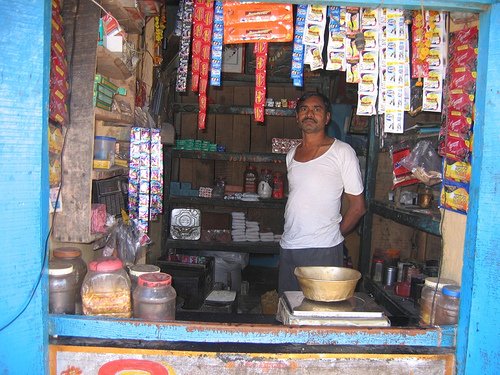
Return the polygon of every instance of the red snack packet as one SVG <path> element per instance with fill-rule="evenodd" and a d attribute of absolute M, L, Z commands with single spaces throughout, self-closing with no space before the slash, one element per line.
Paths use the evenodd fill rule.
<path fill-rule="evenodd" d="M 461 45 L 463 46 L 458 46 L 456 50 L 451 52 L 453 57 L 450 61 L 450 70 L 457 68 L 464 68 L 472 71 L 476 71 L 477 59 L 477 49 L 467 45 Z"/>
<path fill-rule="evenodd" d="M 451 90 L 460 89 L 467 93 L 471 93 L 471 94 L 475 93 L 477 72 L 469 70 L 465 67 L 460 67 L 451 70 L 449 81 L 449 89 Z"/>
<path fill-rule="evenodd" d="M 446 138 L 445 151 L 446 157 L 449 159 L 459 161 L 468 161 L 470 156 L 471 144 L 470 140 L 466 137 L 462 135 L 455 133 L 448 133 Z"/>
<path fill-rule="evenodd" d="M 467 116 L 463 112 L 451 110 L 448 114 L 446 128 L 448 132 L 453 133 L 464 134 L 468 134 L 472 128 L 472 118 Z"/>
<path fill-rule="evenodd" d="M 405 167 L 400 164 L 401 160 L 406 157 L 410 154 L 410 150 L 408 146 L 403 146 L 403 148 L 398 149 L 391 152 L 392 156 L 393 170 L 393 189 L 398 187 L 410 185 L 419 182 L 419 180 L 413 177 L 412 172 Z"/>
<path fill-rule="evenodd" d="M 472 28 L 463 29 L 453 33 L 451 33 L 450 40 L 450 50 L 456 50 L 457 47 L 463 45 L 469 45 L 473 47 L 477 47 L 478 37 L 478 27 L 470 27 Z"/>
<path fill-rule="evenodd" d="M 473 109 L 474 103 L 474 95 L 466 93 L 461 89 L 457 89 L 449 91 L 448 107 L 450 111 L 458 111 L 463 113 L 468 117 L 472 116 Z"/>

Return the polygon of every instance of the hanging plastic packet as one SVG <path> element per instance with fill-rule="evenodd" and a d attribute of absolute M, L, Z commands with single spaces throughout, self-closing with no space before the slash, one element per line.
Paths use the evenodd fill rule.
<path fill-rule="evenodd" d="M 268 42 L 256 42 L 254 48 L 254 52 L 256 56 L 256 84 L 255 89 L 254 112 L 254 118 L 256 122 L 264 122 L 264 112 L 266 100 L 266 69 L 268 50 Z"/>
<path fill-rule="evenodd" d="M 322 56 L 324 44 L 324 37 L 327 18 L 327 7 L 319 5 L 308 5 L 305 22 L 303 38 L 303 43 L 305 46 L 305 50 L 304 63 L 310 66 L 311 71 L 323 69 L 324 65 Z"/>
<path fill-rule="evenodd" d="M 345 7 L 331 6 L 328 7 L 329 13 L 329 19 L 327 51 L 327 59 L 326 70 L 336 70 L 345 71 L 346 66 L 345 55 L 345 43 L 346 39 L 345 30 Z"/>
<path fill-rule="evenodd" d="M 215 1 L 214 21 L 212 39 L 211 59 L 210 76 L 210 82 L 212 86 L 221 86 L 222 59 L 223 30 L 224 29 L 223 18 L 223 6 L 222 1 Z"/>
<path fill-rule="evenodd" d="M 177 72 L 176 89 L 177 92 L 185 92 L 187 84 L 188 67 L 190 51 L 191 39 L 191 30 L 193 11 L 193 0 L 184 0 L 184 9 L 182 13 L 182 29 L 180 46 L 179 51 L 179 60 Z"/>
<path fill-rule="evenodd" d="M 419 180 L 413 177 L 412 172 L 401 164 L 401 160 L 410 155 L 410 148 L 406 143 L 391 146 L 390 151 L 392 161 L 393 169 L 393 184 L 392 188 L 394 189 L 398 187 L 414 184 L 419 182 Z"/>
<path fill-rule="evenodd" d="M 296 15 L 295 31 L 293 47 L 291 69 L 291 77 L 294 86 L 302 87 L 303 83 L 303 76 L 304 54 L 303 36 L 304 30 L 305 20 L 307 12 L 307 5 L 298 5 Z"/>
<path fill-rule="evenodd" d="M 466 214 L 468 210 L 469 198 L 469 188 L 468 184 L 457 182 L 445 180 L 442 187 L 440 198 L 440 208 L 444 208 L 459 213 Z"/>

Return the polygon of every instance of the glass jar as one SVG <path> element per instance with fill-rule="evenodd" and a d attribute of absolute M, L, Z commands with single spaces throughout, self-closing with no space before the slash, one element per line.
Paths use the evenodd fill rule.
<path fill-rule="evenodd" d="M 275 172 L 273 175 L 273 186 L 272 197 L 275 199 L 283 199 L 284 197 L 284 189 L 283 174 L 280 172 Z"/>
<path fill-rule="evenodd" d="M 87 266 L 85 262 L 81 256 L 81 250 L 75 247 L 61 247 L 53 250 L 53 258 L 66 262 L 72 265 L 74 269 L 76 282 L 75 297 L 75 313 L 82 314 L 81 299 L 81 287 L 85 276 L 87 272 Z"/>
<path fill-rule="evenodd" d="M 176 292 L 171 285 L 172 281 L 172 277 L 168 274 L 159 272 L 161 273 L 151 273 L 140 275 L 138 279 L 138 285 L 133 294 L 134 316 L 136 318 L 153 321 L 170 320 L 175 320 L 176 296 Z"/>
<path fill-rule="evenodd" d="M 138 284 L 138 279 L 141 275 L 149 273 L 159 273 L 160 271 L 160 267 L 154 265 L 146 264 L 137 264 L 139 265 L 134 265 L 129 267 L 129 272 L 131 284 L 131 291 L 133 292 L 137 286 Z"/>
<path fill-rule="evenodd" d="M 437 305 L 442 296 L 441 289 L 446 285 L 454 284 L 454 281 L 449 279 L 439 279 L 439 285 L 437 277 L 429 277 L 425 279 L 424 285 L 421 292 L 420 307 L 420 323 L 424 325 L 433 325 L 435 320 L 435 316 Z"/>
<path fill-rule="evenodd" d="M 51 260 L 49 264 L 48 272 L 49 276 L 49 313 L 60 314 L 75 314 L 75 298 L 76 282 L 74 269 L 72 265 L 61 261 Z"/>
<path fill-rule="evenodd" d="M 442 298 L 439 299 L 436 310 L 435 319 L 435 325 L 453 325 L 458 323 L 458 318 L 460 299 L 460 287 L 457 285 L 447 285 L 442 288 Z"/>
<path fill-rule="evenodd" d="M 129 277 L 123 266 L 122 261 L 115 257 L 103 257 L 89 263 L 87 275 L 85 276 L 82 287 L 82 297 L 83 313 L 86 315 L 97 315 L 127 318 L 131 316 L 131 285 Z"/>
<path fill-rule="evenodd" d="M 244 181 L 243 188 L 244 192 L 251 193 L 257 193 L 257 189 L 258 179 L 257 171 L 255 166 L 248 166 L 245 171 L 244 174 Z"/>
<path fill-rule="evenodd" d="M 257 192 L 260 198 L 266 199 L 271 198 L 272 192 L 272 179 L 271 170 L 267 169 L 262 169 L 260 175 L 260 179 L 258 187 L 258 192 Z"/>

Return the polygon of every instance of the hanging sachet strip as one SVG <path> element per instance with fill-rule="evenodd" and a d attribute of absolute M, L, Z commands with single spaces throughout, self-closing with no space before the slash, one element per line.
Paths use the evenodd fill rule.
<path fill-rule="evenodd" d="M 205 15 L 205 0 L 195 0 L 194 5 L 193 17 L 192 34 L 191 78 L 191 88 L 193 92 L 198 92 L 199 81 L 200 77 L 201 61 L 202 40 L 203 30 L 204 27 L 203 22 Z"/>
<path fill-rule="evenodd" d="M 327 18 L 327 7 L 322 5 L 309 5 L 307 9 L 303 39 L 303 44 L 305 45 L 304 60 L 304 64 L 309 64 L 311 71 L 323 69 L 324 65 L 322 56 L 324 44 L 324 34 Z"/>
<path fill-rule="evenodd" d="M 184 0 L 184 6 L 182 24 L 182 33 L 179 54 L 179 63 L 177 71 L 176 90 L 178 92 L 186 92 L 187 81 L 188 67 L 190 47 L 191 37 L 191 32 L 193 9 L 193 0 Z"/>
<path fill-rule="evenodd" d="M 329 28 L 327 48 L 327 59 L 326 70 L 336 70 L 345 71 L 346 67 L 345 48 L 346 35 L 345 28 L 345 14 L 346 12 L 345 7 L 330 6 L 328 7 L 329 13 L 329 23 L 328 30 Z"/>
<path fill-rule="evenodd" d="M 184 7 L 184 0 L 180 0 L 179 3 L 178 9 L 176 15 L 176 20 L 173 33 L 175 34 L 173 35 L 180 37 L 182 33 L 182 23 Z"/>
<path fill-rule="evenodd" d="M 213 0 L 204 0 L 204 13 L 202 39 L 200 61 L 200 70 L 199 93 L 199 99 L 200 109 L 198 117 L 198 127 L 201 131 L 206 128 L 206 111 L 208 78 L 210 65 L 211 46 L 213 18 L 214 15 Z M 203 103 L 203 112 L 201 111 L 202 105 Z"/>
<path fill-rule="evenodd" d="M 254 117 L 256 122 L 264 122 L 264 111 L 266 99 L 266 69 L 268 50 L 268 43 L 260 41 L 255 43 L 254 50 L 256 57 L 256 70 L 255 68 L 256 76 L 255 96 L 254 105 Z"/>
<path fill-rule="evenodd" d="M 224 29 L 223 16 L 223 6 L 222 1 L 215 1 L 214 21 L 213 25 L 212 44 L 211 54 L 210 83 L 213 86 L 221 86 L 222 57 L 223 29 Z"/>
<path fill-rule="evenodd" d="M 160 216 L 162 212 L 163 190 L 163 156 L 160 129 L 155 129 L 151 128 L 151 154 L 150 158 L 151 162 L 150 188 L 150 196 L 149 219 L 152 220 L 157 220 Z"/>
<path fill-rule="evenodd" d="M 298 5 L 297 7 L 295 29 L 293 48 L 292 59 L 291 73 L 291 77 L 294 86 L 303 87 L 303 68 L 304 52 L 303 37 L 306 14 L 307 14 L 307 5 Z"/>

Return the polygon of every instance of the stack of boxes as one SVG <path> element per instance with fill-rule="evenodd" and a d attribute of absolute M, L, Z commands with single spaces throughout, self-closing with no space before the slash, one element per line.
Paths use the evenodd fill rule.
<path fill-rule="evenodd" d="M 112 110 L 113 99 L 115 94 L 122 95 L 126 95 L 126 89 L 119 87 L 113 83 L 106 77 L 100 74 L 96 74 L 94 82 L 93 99 L 93 103 L 95 107 L 110 111 Z"/>

